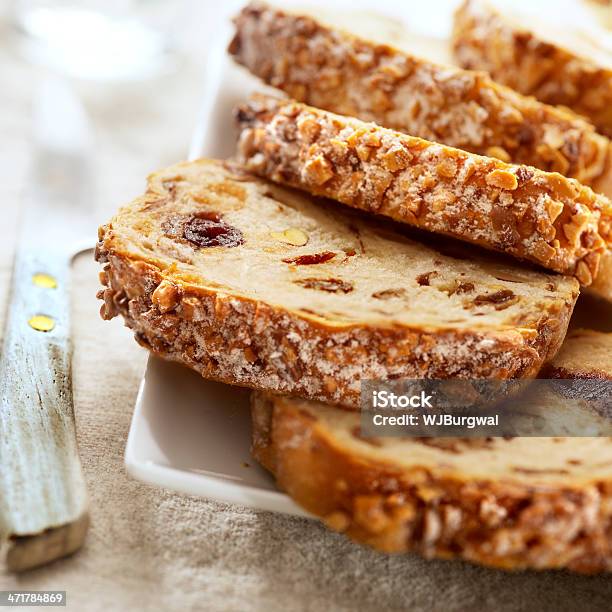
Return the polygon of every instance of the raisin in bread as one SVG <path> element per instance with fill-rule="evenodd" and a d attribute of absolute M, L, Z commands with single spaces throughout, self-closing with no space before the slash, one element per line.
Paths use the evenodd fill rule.
<path fill-rule="evenodd" d="M 612 244 L 612 205 L 609 200 L 574 180 L 526 166 L 513 166 L 491 158 L 480 156 L 295 102 L 257 95 L 237 108 L 236 115 L 241 131 L 237 154 L 248 169 L 270 179 L 368 211 L 385 215 L 402 222 L 445 234 L 532 261 L 555 271 L 575 275 L 584 286 L 590 285 L 597 272 L 600 257 L 606 246 Z"/>
<path fill-rule="evenodd" d="M 247 5 L 235 19 L 236 33 L 229 49 L 235 60 L 268 83 L 285 91 L 291 97 L 308 104 L 342 114 L 353 116 L 433 141 L 517 163 L 528 164 L 549 171 L 556 171 L 589 184 L 612 172 L 608 164 L 609 140 L 595 132 L 594 127 L 570 111 L 546 105 L 494 82 L 486 74 L 433 63 L 416 57 L 407 51 L 361 38 L 309 16 L 282 10 L 258 2 Z"/>
<path fill-rule="evenodd" d="M 589 118 L 602 133 L 612 136 L 612 40 L 610 32 L 596 21 L 580 3 L 568 3 L 560 10 L 556 1 L 534 3 L 530 0 L 503 2 L 499 0 L 466 0 L 456 12 L 453 35 L 453 48 L 456 59 L 465 68 L 485 70 L 498 82 L 509 86 L 522 93 L 532 95 L 546 103 L 564 105 Z"/>
<path fill-rule="evenodd" d="M 360 415 L 320 403 L 282 397 L 258 392 L 253 394 L 253 456 L 273 473 L 280 487 L 308 511 L 322 518 L 330 528 L 347 534 L 350 538 L 385 552 L 415 551 L 427 557 L 456 558 L 505 569 L 533 569 L 563 568 L 586 573 L 612 570 L 612 437 L 424 438 L 365 438 L 360 435 Z"/>
<path fill-rule="evenodd" d="M 534 376 L 561 345 L 578 292 L 576 279 L 519 268 L 466 254 L 463 260 L 399 235 L 381 223 L 359 217 L 330 203 L 318 207 L 315 200 L 258 178 L 231 164 L 201 159 L 191 163 L 181 163 L 151 175 L 146 193 L 124 208 L 101 230 L 96 259 L 105 264 L 102 314 L 106 319 L 121 314 L 139 342 L 163 357 L 186 364 L 209 379 L 358 407 L 360 378 L 427 377 L 480 377 L 502 378 Z"/>

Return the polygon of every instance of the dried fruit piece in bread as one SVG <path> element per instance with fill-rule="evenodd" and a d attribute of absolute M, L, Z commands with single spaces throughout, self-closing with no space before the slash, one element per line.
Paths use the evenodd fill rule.
<path fill-rule="evenodd" d="M 208 379 L 306 397 L 357 408 L 361 378 L 426 377 L 510 378 L 535 376 L 544 362 L 554 356 L 563 339 L 578 292 L 578 283 L 573 278 L 527 270 L 470 255 L 465 260 L 400 236 L 382 224 L 329 204 L 318 206 L 315 200 L 258 178 L 239 167 L 207 159 L 176 165 L 151 175 L 146 193 L 121 210 L 101 231 L 96 258 L 106 265 L 100 279 L 104 282 L 102 315 L 108 319 L 120 313 L 141 343 L 162 357 L 188 365 Z"/>
<path fill-rule="evenodd" d="M 248 169 L 266 178 L 340 201 L 345 204 L 432 231 L 445 234 L 532 261 L 555 271 L 576 276 L 583 286 L 588 286 L 596 275 L 601 254 L 612 241 L 612 205 L 609 200 L 574 180 L 526 166 L 515 166 L 408 135 L 356 119 L 338 115 L 291 101 L 257 95 L 237 108 L 236 115 L 241 131 L 237 156 Z"/>

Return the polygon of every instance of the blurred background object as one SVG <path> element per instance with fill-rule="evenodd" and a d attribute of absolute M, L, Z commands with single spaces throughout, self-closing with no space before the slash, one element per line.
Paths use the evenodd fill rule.
<path fill-rule="evenodd" d="M 171 68 L 177 47 L 177 34 L 186 3 L 182 1 L 160 0 L 36 0 L 14 0 L 11 12 L 11 19 L 17 35 L 20 47 L 28 59 L 48 66 L 74 77 L 98 80 L 124 80 L 146 78 Z"/>
<path fill-rule="evenodd" d="M 589 9 L 594 12 L 596 16 L 604 27 L 612 30 L 612 0 L 583 0 Z"/>

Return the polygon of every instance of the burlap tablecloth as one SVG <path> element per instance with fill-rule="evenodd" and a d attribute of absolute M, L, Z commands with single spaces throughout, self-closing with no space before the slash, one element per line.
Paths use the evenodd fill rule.
<path fill-rule="evenodd" d="M 82 611 L 163 610 L 549 610 L 610 610 L 612 583 L 608 577 L 580 577 L 553 572 L 508 574 L 460 563 L 425 561 L 413 555 L 389 557 L 358 546 L 310 521 L 230 506 L 153 488 L 130 479 L 124 471 L 123 454 L 135 396 L 146 356 L 118 320 L 106 324 L 98 317 L 97 267 L 88 252 L 75 260 L 73 301 L 74 375 L 79 447 L 91 499 L 92 526 L 84 549 L 73 557 L 19 577 L 0 573 L 0 589 L 50 589 L 67 591 L 68 609 Z M 198 107 L 202 66 L 185 61 L 178 72 L 153 82 L 110 89 L 100 85 L 82 84 L 78 87 L 96 124 L 98 183 L 94 193 L 100 221 L 141 190 L 146 172 L 184 157 Z M 40 71 L 25 66 L 5 43 L 0 49 L 0 299 L 4 317 L 18 212 L 29 159 L 29 105 Z M 3 29 L 0 40 L 8 40 Z"/>

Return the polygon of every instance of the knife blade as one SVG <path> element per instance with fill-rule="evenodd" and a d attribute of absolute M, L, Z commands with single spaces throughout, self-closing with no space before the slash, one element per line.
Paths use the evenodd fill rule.
<path fill-rule="evenodd" d="M 83 543 L 89 524 L 87 491 L 77 450 L 71 374 L 70 309 L 70 264 L 81 239 L 93 235 L 89 230 L 94 227 L 91 205 L 91 134 L 86 114 L 79 100 L 65 82 L 49 77 L 42 84 L 33 103 L 33 163 L 24 199 L 14 264 L 9 306 L 0 361 L 0 541 L 8 571 L 18 572 L 47 563 L 76 551 Z"/>

